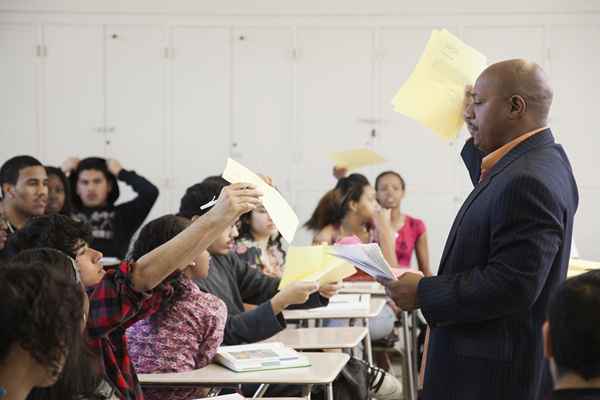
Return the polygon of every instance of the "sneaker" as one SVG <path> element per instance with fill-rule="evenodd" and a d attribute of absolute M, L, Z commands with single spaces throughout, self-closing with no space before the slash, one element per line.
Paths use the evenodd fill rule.
<path fill-rule="evenodd" d="M 368 378 L 369 390 L 372 396 L 379 400 L 397 400 L 401 399 L 402 391 L 402 386 L 399 380 L 394 376 L 388 373 L 384 370 L 375 366 L 369 365 L 368 370 Z"/>

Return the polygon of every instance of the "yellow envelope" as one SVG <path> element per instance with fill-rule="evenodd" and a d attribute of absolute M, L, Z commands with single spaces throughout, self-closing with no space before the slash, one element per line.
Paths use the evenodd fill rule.
<path fill-rule="evenodd" d="M 339 281 L 356 273 L 356 269 L 349 263 L 343 260 L 337 259 L 333 256 L 329 254 L 331 251 L 331 246 L 293 246 L 288 249 L 284 271 L 279 287 L 280 290 L 292 283 L 298 281 L 305 281 L 318 282 L 322 285 Z"/>
<path fill-rule="evenodd" d="M 568 271 L 567 274 L 567 278 L 569 278 L 594 270 L 600 269 L 600 262 L 596 261 L 592 261 L 579 259 L 575 259 L 571 258 L 569 261 Z"/>
<path fill-rule="evenodd" d="M 429 128 L 442 137 L 448 139 L 456 138 L 463 125 L 463 115 L 466 85 L 473 85 L 479 75 L 486 67 L 487 61 L 485 56 L 474 49 L 465 44 L 446 30 L 434 30 L 418 63 L 408 80 L 404 83 L 395 96 L 392 102 L 395 111 L 414 119 Z"/>
<path fill-rule="evenodd" d="M 231 183 L 249 183 L 255 185 L 263 194 L 262 201 L 265 208 L 277 228 L 288 243 L 292 243 L 294 236 L 299 224 L 299 220 L 293 209 L 278 191 L 268 184 L 259 176 L 244 166 L 232 159 L 228 159 L 225 169 L 223 173 L 223 178 Z"/>
<path fill-rule="evenodd" d="M 379 164 L 385 162 L 386 160 L 373 150 L 366 148 L 356 149 L 332 153 L 330 157 L 335 163 L 336 166 L 344 167 L 351 171 L 366 166 Z"/>

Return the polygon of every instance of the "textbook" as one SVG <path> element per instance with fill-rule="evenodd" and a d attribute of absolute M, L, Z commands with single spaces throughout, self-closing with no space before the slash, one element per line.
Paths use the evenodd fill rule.
<path fill-rule="evenodd" d="M 216 362 L 236 372 L 242 372 L 305 367 L 311 365 L 309 360 L 302 354 L 278 342 L 271 343 L 257 343 L 244 345 L 226 346 L 219 347 L 215 358 Z"/>
<path fill-rule="evenodd" d="M 370 294 L 339 294 L 330 298 L 328 306 L 310 309 L 306 310 L 311 312 L 332 311 L 358 311 L 369 310 L 370 304 Z"/>
<path fill-rule="evenodd" d="M 288 250 L 285 267 L 279 286 L 279 291 L 291 283 L 298 281 L 317 282 L 322 285 L 340 281 L 347 277 L 354 275 L 357 271 L 350 263 L 342 259 L 337 258 L 330 254 L 332 250 L 332 246 L 292 246 Z"/>
<path fill-rule="evenodd" d="M 396 279 L 389 265 L 385 259 L 378 244 L 373 243 L 367 244 L 357 244 L 337 245 L 333 246 L 330 254 L 341 259 L 348 261 L 357 268 L 376 279 L 385 281 Z"/>

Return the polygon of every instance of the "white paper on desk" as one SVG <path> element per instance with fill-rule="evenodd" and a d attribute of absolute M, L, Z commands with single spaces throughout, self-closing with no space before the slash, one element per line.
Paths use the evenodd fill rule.
<path fill-rule="evenodd" d="M 293 209 L 278 191 L 253 172 L 239 163 L 232 159 L 228 159 L 225 169 L 223 173 L 223 178 L 231 183 L 249 183 L 255 185 L 263 194 L 262 201 L 265 208 L 278 230 L 289 244 L 291 244 L 299 224 L 299 220 Z"/>
<path fill-rule="evenodd" d="M 346 260 L 350 262 L 357 268 L 361 270 L 376 279 L 391 280 L 395 280 L 394 274 L 385 259 L 378 244 L 371 243 L 369 244 L 339 245 L 333 246 L 331 254 L 335 256 Z"/>

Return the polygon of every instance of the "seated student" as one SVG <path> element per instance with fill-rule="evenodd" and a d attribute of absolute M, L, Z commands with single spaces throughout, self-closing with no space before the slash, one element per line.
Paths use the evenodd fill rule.
<path fill-rule="evenodd" d="M 48 200 L 46 210 L 46 214 L 53 214 L 58 213 L 71 216 L 72 211 L 71 200 L 71 196 L 68 179 L 62 170 L 58 168 L 50 166 L 46 166 L 46 169 L 48 177 Z"/>
<path fill-rule="evenodd" d="M 33 157 L 24 155 L 14 157 L 5 162 L 0 169 L 0 185 L 2 196 L 2 209 L 0 213 L 0 261 L 9 259 L 14 253 L 9 242 L 9 238 L 26 223 L 29 218 L 44 214 L 48 198 L 48 179 L 46 171 L 42 164 Z"/>
<path fill-rule="evenodd" d="M 102 252 L 105 256 L 124 259 L 128 250 L 132 236 L 140 227 L 150 212 L 159 195 L 158 187 L 133 171 L 125 170 L 117 160 L 91 157 L 81 160 L 72 157 L 63 163 L 63 170 L 69 175 L 74 211 L 73 217 L 91 225 L 93 240 L 90 245 Z M 120 194 L 117 179 L 122 181 L 131 186 L 137 194 L 136 198 L 128 202 L 114 206 Z"/>
<path fill-rule="evenodd" d="M 286 253 L 282 243 L 282 236 L 277 229 L 263 205 L 255 210 L 240 217 L 238 227 L 239 235 L 235 242 L 234 250 L 240 259 L 252 267 L 256 268 L 266 275 L 274 277 L 282 277 Z"/>
<path fill-rule="evenodd" d="M 567 280 L 556 290 L 552 297 L 547 311 L 548 319 L 543 326 L 544 344 L 544 350 L 546 357 L 550 360 L 555 382 L 555 389 L 552 399 L 559 400 L 596 400 L 600 398 L 600 271 L 595 270 Z"/>
<path fill-rule="evenodd" d="M 307 308 L 323 306 L 328 303 L 327 297 L 331 297 L 338 289 L 338 285 L 327 285 L 320 289 L 320 293 L 314 293 L 319 289 L 317 283 L 297 282 L 278 292 L 279 279 L 267 276 L 245 263 L 233 252 L 234 240 L 237 236 L 237 230 L 233 222 L 208 248 L 211 258 L 211 266 L 207 278 L 196 281 L 201 290 L 215 295 L 225 302 L 228 312 L 228 316 L 225 328 L 224 344 L 231 345 L 256 342 L 271 337 L 286 327 L 282 311 L 292 305 L 299 304 Z M 196 219 L 209 210 L 200 208 L 228 187 L 229 183 L 218 177 L 211 177 L 201 183 L 189 187 L 181 200 L 179 215 L 192 220 Z M 259 305 L 255 309 L 244 311 L 244 303 Z"/>
<path fill-rule="evenodd" d="M 395 251 L 398 267 L 410 267 L 413 252 L 416 254 L 417 264 L 420 271 L 426 276 L 431 276 L 432 272 L 430 268 L 426 228 L 423 221 L 406 214 L 401 211 L 401 206 L 405 193 L 406 187 L 405 182 L 401 175 L 393 171 L 385 171 L 378 175 L 375 181 L 375 187 L 378 203 L 385 209 L 391 210 L 391 223 L 392 229 L 395 233 Z"/>
<path fill-rule="evenodd" d="M 216 203 L 207 214 L 195 220 L 189 227 L 174 238 L 133 262 L 126 261 L 105 274 L 100 263 L 101 253 L 89 247 L 90 232 L 85 224 L 59 214 L 31 219 L 15 237 L 16 249 L 51 247 L 64 252 L 75 259 L 81 273 L 81 278 L 88 291 L 90 310 L 87 327 L 91 347 L 102 356 L 103 373 L 120 392 L 119 397 L 123 399 L 143 399 L 135 371 L 130 362 L 125 330 L 134 323 L 151 315 L 160 308 L 161 302 L 172 294 L 160 288 L 154 290 L 163 280 L 180 267 L 189 263 L 203 253 L 216 238 L 242 214 L 250 211 L 260 204 L 259 193 L 249 184 L 235 184 L 223 190 Z"/>
<path fill-rule="evenodd" d="M 33 388 L 52 386 L 62 374 L 74 372 L 64 370 L 67 359 L 74 353 L 80 350 L 83 342 L 82 331 L 85 325 L 86 303 L 83 288 L 76 278 L 76 271 L 68 257 L 54 250 L 50 258 L 45 255 L 46 251 L 38 251 L 28 257 L 30 262 L 24 262 L 15 258 L 0 268 L 0 291 L 2 298 L 0 305 L 0 398 L 10 400 L 25 400 Z M 65 393 L 63 399 L 75 399 L 76 387 Z M 43 259 L 36 260 L 41 252 Z"/>
<path fill-rule="evenodd" d="M 174 294 L 167 300 L 163 302 L 159 310 L 147 319 L 138 322 L 127 330 L 131 359 L 138 373 L 160 373 L 188 371 L 204 367 L 211 361 L 223 339 L 223 332 L 227 314 L 225 304 L 215 296 L 202 292 L 192 279 L 202 279 L 207 276 L 209 267 L 209 255 L 206 251 L 179 271 L 172 273 L 163 284 L 172 288 Z M 189 226 L 190 222 L 185 218 L 172 215 L 165 215 L 146 224 L 142 229 L 134 245 L 130 258 L 136 260 L 173 238 Z M 182 400 L 207 395 L 206 390 L 184 389 L 175 390 L 171 389 L 148 388 L 144 390 L 146 400 Z"/>

